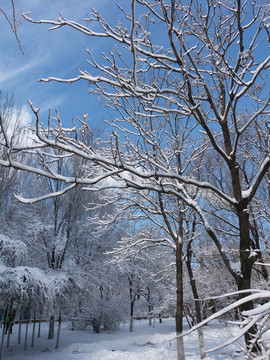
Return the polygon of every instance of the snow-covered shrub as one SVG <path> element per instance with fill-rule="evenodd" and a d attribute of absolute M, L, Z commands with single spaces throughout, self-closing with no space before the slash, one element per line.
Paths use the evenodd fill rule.
<path fill-rule="evenodd" d="M 79 315 L 76 322 L 75 326 L 76 328 L 85 329 L 89 328 L 91 326 L 94 332 L 98 333 L 102 330 L 114 330 L 118 328 L 121 322 L 125 320 L 127 314 L 127 310 L 125 311 L 125 307 L 123 303 L 119 306 L 119 298 L 103 299 L 93 299 L 88 303 L 90 304 L 85 304 L 84 308 Z"/>
<path fill-rule="evenodd" d="M 89 315 L 89 323 L 92 327 L 94 332 L 98 333 L 102 330 L 114 330 L 118 328 L 120 324 L 120 322 L 125 320 L 126 314 L 124 314 L 118 302 L 114 301 L 105 301 L 101 300 L 96 306 L 94 310 Z"/>

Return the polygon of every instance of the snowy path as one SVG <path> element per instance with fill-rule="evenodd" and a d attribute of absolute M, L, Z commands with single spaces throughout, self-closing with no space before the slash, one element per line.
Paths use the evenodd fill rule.
<path fill-rule="evenodd" d="M 15 326 L 11 339 L 11 346 L 9 350 L 5 348 L 4 355 L 4 360 L 96 360 L 176 360 L 176 344 L 174 340 L 170 345 L 170 340 L 175 336 L 175 330 L 174 319 L 165 319 L 162 324 L 156 323 L 154 328 L 148 326 L 147 321 L 142 320 L 135 322 L 134 332 L 131 335 L 128 331 L 128 324 L 124 325 L 117 331 L 108 333 L 94 334 L 89 331 L 71 331 L 68 324 L 64 324 L 61 334 L 60 349 L 54 350 L 55 344 L 55 340 L 47 340 L 47 324 L 42 324 L 42 333 L 41 338 L 35 338 L 35 348 L 30 348 L 31 336 L 31 325 L 29 329 L 27 351 L 24 351 L 24 338 L 21 345 L 16 345 L 17 337 L 17 329 Z M 211 325 L 205 328 L 206 344 L 207 348 L 217 345 L 226 338 L 228 338 L 228 332 L 216 322 L 215 326 Z M 186 360 L 199 360 L 199 351 L 198 347 L 197 334 L 194 333 L 185 339 L 185 346 Z M 243 357 L 232 357 L 232 349 L 225 349 L 216 353 L 212 353 L 204 359 L 209 360 L 220 360 L 243 359 Z"/>

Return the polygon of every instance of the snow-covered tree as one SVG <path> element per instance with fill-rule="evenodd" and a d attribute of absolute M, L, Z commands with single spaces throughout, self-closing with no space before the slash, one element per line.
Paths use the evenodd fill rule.
<path fill-rule="evenodd" d="M 0 234 L 0 262 L 6 266 L 13 267 L 13 268 L 17 266 L 21 265 L 26 262 L 27 253 L 28 251 L 27 247 L 24 242 L 23 242 L 19 240 L 12 240 L 8 237 L 2 234 Z"/>
<path fill-rule="evenodd" d="M 72 314 L 73 327 L 81 328 L 85 329 L 91 326 L 94 332 L 98 333 L 104 330 L 110 330 L 118 328 L 121 321 L 125 321 L 128 315 L 128 310 L 126 296 L 126 292 L 123 288 L 123 279 L 120 275 L 119 271 L 112 264 L 108 264 L 105 252 L 106 246 L 106 240 L 102 245 L 102 240 L 92 239 L 88 246 L 83 248 L 87 252 L 82 252 L 79 257 L 76 257 L 72 266 L 73 277 L 76 271 L 76 280 L 83 285 L 74 294 L 73 290 L 69 302 L 69 314 Z"/>
<path fill-rule="evenodd" d="M 19 124 L 20 113 L 15 104 L 13 97 L 7 94 L 0 90 L 0 123 L 5 129 L 6 133 L 0 131 L 0 143 L 3 144 L 5 141 L 6 136 L 10 136 L 11 138 L 16 136 L 18 139 L 18 135 L 21 131 L 20 122 Z M 3 221 L 8 220 L 11 215 L 11 209 L 10 205 L 14 199 L 13 195 L 18 183 L 18 173 L 11 168 L 0 167 L 0 209 L 1 217 Z M 1 153 L 1 158 L 7 158 L 8 155 L 6 150 L 2 145 L 0 151 Z"/>
<path fill-rule="evenodd" d="M 0 358 L 3 359 L 3 353 L 4 337 L 6 332 L 8 337 L 7 344 L 9 344 L 9 340 L 12 323 L 7 321 L 8 316 L 13 312 L 13 316 L 20 313 L 20 320 L 23 313 L 26 317 L 27 322 L 26 326 L 25 349 L 27 340 L 28 322 L 30 316 L 38 311 L 44 310 L 51 305 L 54 295 L 52 290 L 51 283 L 47 276 L 44 272 L 37 268 L 24 265 L 27 260 L 27 249 L 25 244 L 21 241 L 11 239 L 1 234 L 0 237 L 0 253 L 1 257 L 0 266 L 0 305 L 3 312 L 3 319 L 6 331 L 2 332 L 0 351 Z M 19 331 L 19 342 L 20 340 L 20 329 Z M 32 343 L 33 345 L 33 336 Z"/>
<path fill-rule="evenodd" d="M 151 223 L 143 226 L 142 219 L 136 223 L 135 221 L 124 228 L 121 235 L 111 251 L 107 252 L 109 259 L 109 264 L 115 264 L 122 282 L 128 290 L 126 293 L 129 298 L 129 303 L 130 331 L 133 331 L 133 319 L 137 316 L 148 316 L 150 325 L 152 317 L 162 313 L 174 316 L 176 312 L 175 285 L 175 270 L 174 272 L 175 260 L 172 247 L 168 249 L 167 241 L 161 235 L 160 229 L 155 228 Z M 131 213 L 126 212 L 126 216 L 132 220 Z M 169 313 L 170 307 L 173 309 Z"/>
<path fill-rule="evenodd" d="M 179 201 L 174 197 L 149 191 L 143 193 L 135 189 L 129 189 L 129 191 L 108 191 L 107 195 L 102 197 L 103 201 L 101 204 L 94 204 L 94 208 L 99 208 L 104 207 L 104 204 L 114 204 L 114 212 L 108 214 L 104 219 L 94 218 L 98 231 L 114 227 L 117 223 L 134 221 L 134 225 L 128 227 L 128 232 L 117 241 L 115 252 L 123 261 L 132 260 L 140 262 L 141 253 L 147 255 L 144 259 L 149 265 L 149 274 L 161 271 L 160 267 L 161 263 L 163 267 L 163 277 L 167 267 L 170 268 L 170 276 L 176 278 L 168 283 L 176 283 L 176 292 L 175 301 L 176 307 L 175 311 L 176 315 L 176 321 L 178 332 L 182 332 L 183 326 L 184 307 L 183 296 L 183 260 L 188 240 L 190 212 L 183 202 Z M 174 272 L 167 262 L 161 261 L 162 257 L 166 258 L 176 266 L 176 271 Z M 131 307 L 133 308 L 136 297 L 136 290 L 131 297 Z M 149 294 L 150 289 L 146 284 L 143 291 Z M 178 346 L 183 347 L 182 339 L 178 339 Z M 175 260 L 170 260 L 172 256 Z M 185 353 L 182 349 L 180 352 Z"/>

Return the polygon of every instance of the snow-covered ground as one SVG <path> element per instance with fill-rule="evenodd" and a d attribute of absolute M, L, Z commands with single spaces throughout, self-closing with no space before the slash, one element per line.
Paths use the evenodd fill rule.
<path fill-rule="evenodd" d="M 154 327 L 149 327 L 147 320 L 139 320 L 135 322 L 134 332 L 130 334 L 128 324 L 122 324 L 119 330 L 112 332 L 104 332 L 100 334 L 95 334 L 91 331 L 72 331 L 68 323 L 62 325 L 60 348 L 55 351 L 55 340 L 47 340 L 48 324 L 42 324 L 42 333 L 40 338 L 35 338 L 35 346 L 31 349 L 31 335 L 32 325 L 29 327 L 27 351 L 24 350 L 24 331 L 23 329 L 21 345 L 17 345 L 17 326 L 14 326 L 11 338 L 11 344 L 8 350 L 5 346 L 4 355 L 4 360 L 8 359 L 17 360 L 129 360 L 176 360 L 176 341 L 171 341 L 175 335 L 174 331 L 175 327 L 174 319 L 165 319 L 161 324 L 156 322 Z M 214 347 L 222 342 L 230 336 L 229 332 L 233 329 L 223 327 L 220 323 L 215 322 L 204 328 L 205 334 L 205 342 L 206 348 Z M 240 352 L 240 349 L 235 346 L 228 348 L 207 355 L 206 360 L 221 360 L 244 359 Z M 198 345 L 197 336 L 198 334 L 194 333 L 185 338 L 185 346 L 186 360 L 200 360 Z"/>

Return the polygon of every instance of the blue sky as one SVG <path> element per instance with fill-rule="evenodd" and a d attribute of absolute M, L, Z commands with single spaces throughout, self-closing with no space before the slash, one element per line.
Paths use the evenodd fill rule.
<path fill-rule="evenodd" d="M 0 14 L 0 26 L 1 30 L 0 43 L 0 90 L 14 95 L 14 99 L 22 106 L 24 121 L 29 121 L 30 115 L 27 99 L 31 100 L 36 107 L 40 107 L 40 115 L 46 121 L 49 107 L 52 111 L 56 108 L 59 110 L 63 123 L 68 126 L 72 117 L 84 113 L 89 113 L 91 119 L 98 123 L 107 115 L 105 109 L 98 105 L 96 99 L 88 93 L 86 81 L 69 85 L 52 82 L 48 83 L 38 82 L 38 79 L 52 76 L 66 78 L 77 76 L 77 66 L 81 69 L 87 69 L 86 55 L 84 46 L 97 53 L 104 51 L 104 43 L 98 39 L 88 37 L 67 27 L 49 32 L 49 26 L 30 23 L 22 19 L 18 31 L 19 36 L 25 55 L 22 54 L 7 22 L 2 14 Z M 36 20 L 45 19 L 57 20 L 60 12 L 65 18 L 79 21 L 91 13 L 91 7 L 99 10 L 105 17 L 114 18 L 118 11 L 111 0 L 82 0 L 78 1 L 64 0 L 15 0 L 17 13 L 31 11 L 31 17 Z M 6 0 L 5 5 L 1 5 L 8 14 L 12 15 L 10 1 Z"/>

